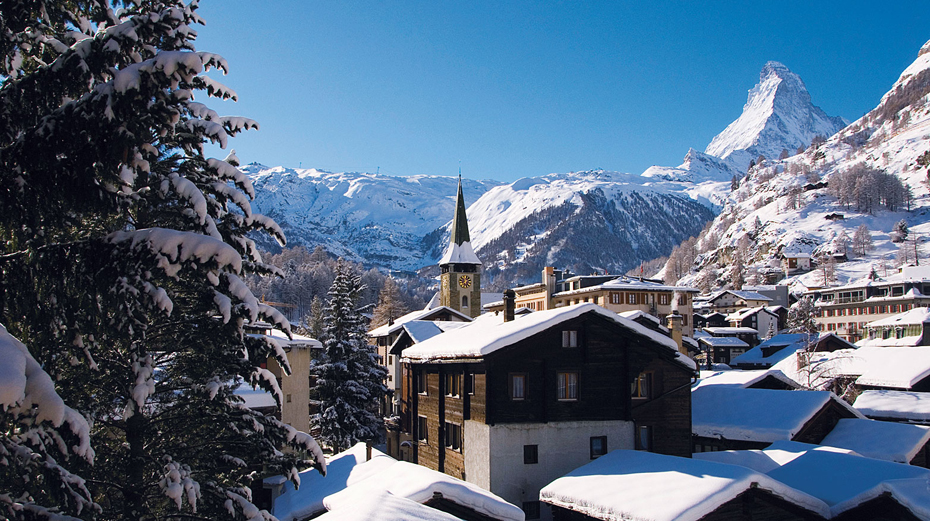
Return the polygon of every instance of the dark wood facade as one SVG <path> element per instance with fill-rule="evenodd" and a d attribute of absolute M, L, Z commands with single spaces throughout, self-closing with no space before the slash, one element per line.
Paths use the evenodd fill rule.
<path fill-rule="evenodd" d="M 469 449 L 448 441 L 453 431 L 468 419 L 488 424 L 569 422 L 574 421 L 634 421 L 639 426 L 650 427 L 652 451 L 690 457 L 691 429 L 690 386 L 694 372 L 676 359 L 676 353 L 667 347 L 635 334 L 621 325 L 597 313 L 587 313 L 573 319 L 567 320 L 491 353 L 483 358 L 425 363 L 405 362 L 401 424 L 418 446 L 416 463 L 464 479 L 464 452 Z M 635 410 L 631 391 L 633 382 L 644 372 L 652 373 L 652 395 L 646 399 L 637 399 Z M 568 373 L 574 374 L 577 392 L 574 397 L 558 397 L 558 380 Z M 516 375 L 522 378 L 526 388 L 522 398 L 513 398 L 512 378 Z M 564 331 L 575 331 L 577 347 L 563 347 Z"/>

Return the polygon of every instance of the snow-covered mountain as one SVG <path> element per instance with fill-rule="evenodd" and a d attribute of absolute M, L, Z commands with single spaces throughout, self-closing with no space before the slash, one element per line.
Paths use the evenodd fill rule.
<path fill-rule="evenodd" d="M 912 237 L 930 235 L 930 197 L 928 193 L 928 165 L 930 161 L 930 45 L 929 41 L 874 109 L 821 144 L 783 160 L 770 159 L 752 169 L 736 190 L 728 195 L 726 205 L 697 245 L 693 269 L 680 280 L 693 285 L 715 279 L 717 284 L 728 283 L 741 274 L 754 283 L 767 272 L 777 272 L 778 255 L 785 252 L 826 253 L 846 253 L 847 261 L 793 277 L 787 282 L 801 287 L 822 285 L 848 282 L 874 272 L 880 275 L 894 270 L 901 262 L 914 262 L 913 250 L 915 246 L 926 264 L 926 245 L 891 241 L 892 226 L 903 219 L 908 225 Z M 863 253 L 853 246 L 855 232 L 862 224 L 871 232 L 872 247 Z"/>
<path fill-rule="evenodd" d="M 816 136 L 829 137 L 848 124 L 841 117 L 831 117 L 812 104 L 810 95 L 800 77 L 781 63 L 770 61 L 763 67 L 758 84 L 750 91 L 741 116 L 714 138 L 703 153 L 690 149 L 679 167 L 652 166 L 644 172 L 644 176 L 661 179 L 690 182 L 696 184 L 708 182 L 729 182 L 734 176 L 739 177 L 745 174 L 750 163 L 760 155 L 772 159 L 778 158 L 784 149 L 792 156 L 799 147 L 806 148 Z"/>
<path fill-rule="evenodd" d="M 463 180 L 466 201 L 472 201 L 468 214 L 473 246 L 487 265 L 489 281 L 502 273 L 520 280 L 535 280 L 541 267 L 552 263 L 584 273 L 595 269 L 618 272 L 668 252 L 678 242 L 697 233 L 714 215 L 708 208 L 679 193 L 672 192 L 639 176 L 600 171 L 592 171 L 521 179 L 508 185 L 493 181 Z M 457 182 L 454 177 L 428 176 L 398 177 L 374 174 L 342 173 L 274 168 L 251 164 L 242 168 L 252 179 L 256 189 L 255 210 L 273 217 L 283 228 L 291 245 L 324 246 L 328 252 L 375 266 L 411 271 L 436 264 L 447 244 Z"/>

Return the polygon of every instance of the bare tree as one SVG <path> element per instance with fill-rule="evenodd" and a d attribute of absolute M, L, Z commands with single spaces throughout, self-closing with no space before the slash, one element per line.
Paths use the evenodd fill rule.
<path fill-rule="evenodd" d="M 855 254 L 859 256 L 865 256 L 867 252 L 873 248 L 871 233 L 867 225 L 863 223 L 855 230 L 852 240 L 852 247 Z"/>

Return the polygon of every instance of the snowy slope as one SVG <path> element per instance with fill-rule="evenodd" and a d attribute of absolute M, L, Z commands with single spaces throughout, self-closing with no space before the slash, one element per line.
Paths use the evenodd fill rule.
<path fill-rule="evenodd" d="M 783 160 L 769 160 L 752 170 L 737 190 L 729 194 L 726 205 L 698 245 L 699 252 L 693 272 L 682 279 L 684 283 L 693 283 L 712 272 L 718 284 L 728 283 L 734 274 L 734 252 L 741 241 L 748 249 L 747 276 L 775 269 L 778 254 L 787 251 L 817 253 L 841 250 L 844 237 L 852 238 L 858 226 L 865 224 L 871 232 L 874 248 L 861 257 L 847 249 L 850 261 L 836 265 L 835 279 L 829 284 L 842 284 L 865 276 L 874 268 L 879 276 L 895 271 L 900 246 L 890 241 L 889 233 L 896 222 L 905 219 L 912 234 L 927 235 L 930 231 L 930 201 L 928 197 L 927 168 L 917 165 L 918 158 L 930 150 L 930 48 L 929 42 L 873 110 L 820 145 Z M 854 205 L 840 204 L 829 185 L 857 164 L 880 170 L 895 176 L 913 192 L 909 211 L 904 203 L 893 212 L 876 204 L 871 213 Z M 822 269 L 788 279 L 798 287 L 814 287 L 824 284 Z M 921 257 L 926 257 L 925 246 L 921 246 Z"/>

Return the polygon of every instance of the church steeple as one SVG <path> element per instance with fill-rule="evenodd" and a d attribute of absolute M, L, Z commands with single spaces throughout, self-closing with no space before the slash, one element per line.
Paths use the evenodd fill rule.
<path fill-rule="evenodd" d="M 456 203 L 456 209 L 452 224 L 450 244 L 460 245 L 466 242 L 470 242 L 470 238 L 467 221 L 466 210 L 463 193 L 461 174 L 459 176 L 458 189 Z"/>
<path fill-rule="evenodd" d="M 452 222 L 449 246 L 439 263 L 441 270 L 441 282 L 440 303 L 476 318 L 481 310 L 480 275 L 481 262 L 471 246 L 461 176 L 460 172 L 459 178 L 455 212 Z"/>

